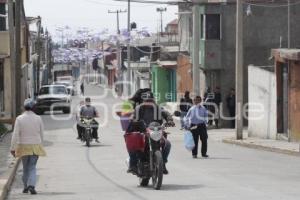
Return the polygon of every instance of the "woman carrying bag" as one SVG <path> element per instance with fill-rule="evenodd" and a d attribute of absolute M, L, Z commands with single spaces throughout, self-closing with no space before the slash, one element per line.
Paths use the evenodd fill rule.
<path fill-rule="evenodd" d="M 11 154 L 15 157 L 17 157 L 21 159 L 23 166 L 23 174 L 22 181 L 23 179 L 24 188 L 23 193 L 37 194 L 35 188 L 37 179 L 36 170 L 36 166 L 39 156 L 47 156 L 42 145 L 43 137 L 43 123 L 41 117 L 35 114 L 33 110 L 35 104 L 34 100 L 30 99 L 26 99 L 24 102 L 24 106 L 25 112 L 17 117 L 15 123 L 14 129 L 11 142 Z"/>

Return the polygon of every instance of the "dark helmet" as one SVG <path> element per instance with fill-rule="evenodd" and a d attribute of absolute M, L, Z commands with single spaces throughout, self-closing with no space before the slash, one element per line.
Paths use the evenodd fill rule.
<path fill-rule="evenodd" d="M 184 97 L 187 98 L 191 97 L 190 96 L 190 92 L 189 91 L 185 91 Z"/>
<path fill-rule="evenodd" d="M 91 98 L 90 97 L 86 97 L 85 100 L 85 102 L 91 102 Z"/>
<path fill-rule="evenodd" d="M 153 101 L 154 100 L 154 96 L 152 92 L 144 92 L 146 93 L 142 93 L 141 97 L 143 101 Z"/>

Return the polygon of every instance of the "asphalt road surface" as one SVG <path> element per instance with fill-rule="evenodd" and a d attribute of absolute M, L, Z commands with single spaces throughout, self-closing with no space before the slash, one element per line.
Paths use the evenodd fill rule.
<path fill-rule="evenodd" d="M 154 200 L 177 200 L 193 200 L 208 200 L 212 199 L 233 200 L 300 200 L 300 157 L 290 156 L 250 149 L 222 143 L 210 136 L 208 149 L 209 159 L 192 159 L 191 153 L 186 150 L 183 145 L 183 136 L 178 127 L 170 129 L 171 134 L 169 138 L 172 143 L 172 149 L 168 165 L 170 174 L 164 177 L 162 189 L 158 191 L 154 190 L 150 186 L 146 188 L 138 187 L 138 179 L 134 176 L 126 173 L 125 159 L 128 158 L 119 121 L 111 116 L 113 105 L 121 101 L 109 94 L 104 98 L 93 101 L 101 105 L 107 105 L 108 115 L 108 123 L 99 129 L 101 144 L 93 144 L 89 149 L 76 139 L 75 124 L 74 118 L 66 120 L 61 119 L 55 120 L 48 114 L 43 116 L 45 127 L 45 144 L 48 156 L 39 159 L 38 166 L 38 177 L 37 190 L 39 194 L 35 196 L 21 193 L 23 188 L 21 181 L 22 171 L 20 167 L 8 200 L 24 200 L 28 199 L 45 200 L 116 200 Z M 103 94 L 103 89 L 97 86 L 86 86 L 88 95 Z M 100 123 L 104 122 L 104 109 L 100 109 Z M 73 104 L 78 104 L 80 97 L 74 97 Z M 56 117 L 67 117 L 57 113 Z"/>

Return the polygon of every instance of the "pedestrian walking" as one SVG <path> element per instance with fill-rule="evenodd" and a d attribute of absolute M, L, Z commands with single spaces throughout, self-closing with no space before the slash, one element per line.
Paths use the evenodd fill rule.
<path fill-rule="evenodd" d="M 193 135 L 195 146 L 192 152 L 192 154 L 193 158 L 197 158 L 198 153 L 198 149 L 199 137 L 202 143 L 201 150 L 202 157 L 206 158 L 210 156 L 207 155 L 207 138 L 208 140 L 207 130 L 206 125 L 207 127 L 207 122 L 208 112 L 206 108 L 202 105 L 201 106 L 202 99 L 200 96 L 196 96 L 194 100 L 194 106 L 190 108 L 185 118 L 185 124 L 186 128 L 190 129 Z"/>
<path fill-rule="evenodd" d="M 42 145 L 43 137 L 43 123 L 41 117 L 37 115 L 32 111 L 34 107 L 35 102 L 31 99 L 26 99 L 24 102 L 24 106 L 25 112 L 17 117 L 15 123 L 14 129 L 11 142 L 11 154 L 15 157 L 21 158 L 23 166 L 23 174 L 22 181 L 23 179 L 24 188 L 23 193 L 37 194 L 35 189 L 37 178 L 36 171 L 36 167 L 39 156 L 45 156 L 46 154 L 44 150 Z"/>
<path fill-rule="evenodd" d="M 180 115 L 181 129 L 185 128 L 184 127 L 184 118 L 189 110 L 193 105 L 193 102 L 191 98 L 190 97 L 190 92 L 188 91 L 186 91 L 184 96 L 185 97 L 181 98 L 180 103 L 180 111 L 181 111 Z"/>
<path fill-rule="evenodd" d="M 235 128 L 235 120 L 236 102 L 235 91 L 232 87 L 230 91 L 230 92 L 226 99 L 227 107 L 229 114 L 229 115 L 231 119 L 230 122 L 231 120 L 231 128 Z"/>
<path fill-rule="evenodd" d="M 80 86 L 81 94 L 84 95 L 84 82 L 82 82 Z"/>

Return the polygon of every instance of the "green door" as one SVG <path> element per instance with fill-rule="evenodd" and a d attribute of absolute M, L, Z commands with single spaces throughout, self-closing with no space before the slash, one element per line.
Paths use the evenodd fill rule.
<path fill-rule="evenodd" d="M 156 97 L 157 103 L 161 104 L 162 103 L 168 102 L 172 102 L 176 101 L 176 71 L 172 69 L 166 69 L 156 65 L 154 65 L 152 69 L 152 91 Z"/>

